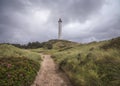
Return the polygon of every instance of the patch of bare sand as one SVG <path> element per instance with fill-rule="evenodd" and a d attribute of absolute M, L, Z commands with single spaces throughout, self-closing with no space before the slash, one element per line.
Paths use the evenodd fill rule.
<path fill-rule="evenodd" d="M 54 62 L 50 55 L 42 55 L 43 57 L 43 61 L 41 66 L 40 71 L 39 71 L 35 81 L 34 80 L 34 84 L 30 86 L 72 86 L 69 80 L 65 74 L 61 71 L 60 71 Z"/>

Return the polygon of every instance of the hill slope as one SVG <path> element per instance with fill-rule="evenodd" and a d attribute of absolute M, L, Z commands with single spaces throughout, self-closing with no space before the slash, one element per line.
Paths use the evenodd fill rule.
<path fill-rule="evenodd" d="M 28 50 L 18 48 L 11 45 L 5 44 L 0 44 L 0 57 L 24 57 L 34 60 L 38 61 L 39 59 L 40 61 L 40 55 L 36 53 L 28 51 Z"/>
<path fill-rule="evenodd" d="M 30 52 L 30 51 L 17 48 L 11 45 L 4 44 L 0 44 L 0 85 L 3 86 L 30 86 L 33 82 L 35 78 L 36 74 L 37 76 L 37 71 L 39 70 L 40 64 L 38 62 L 39 60 L 40 62 L 41 58 L 39 54 L 32 52 Z"/>
<path fill-rule="evenodd" d="M 44 46 L 42 47 L 46 47 L 48 44 L 48 46 L 51 45 L 53 49 L 62 49 L 71 48 L 78 44 L 79 43 L 71 42 L 73 41 L 61 40 L 50 40 L 48 41 L 43 43 Z"/>
<path fill-rule="evenodd" d="M 58 40 L 54 39 L 56 40 L 50 40 L 46 42 L 41 43 L 42 47 L 40 48 L 34 49 L 30 49 L 31 51 L 41 53 L 49 53 L 49 54 L 57 52 L 62 51 L 68 50 L 75 47 L 76 46 L 81 44 L 78 43 L 65 40 Z"/>
<path fill-rule="evenodd" d="M 59 64 L 60 68 L 60 69 L 64 70 L 71 80 L 73 82 L 74 86 L 119 86 L 120 84 L 120 50 L 119 51 L 120 43 L 120 37 L 110 40 L 106 41 L 89 43 L 90 44 L 77 45 L 72 48 L 67 50 L 54 53 L 52 57 L 53 57 L 57 64 Z"/>

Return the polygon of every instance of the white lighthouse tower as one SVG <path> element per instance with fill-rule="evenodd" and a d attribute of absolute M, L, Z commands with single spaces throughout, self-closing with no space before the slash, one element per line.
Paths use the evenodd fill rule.
<path fill-rule="evenodd" d="M 60 40 L 61 39 L 62 27 L 62 22 L 61 18 L 59 18 L 58 23 L 58 39 Z"/>

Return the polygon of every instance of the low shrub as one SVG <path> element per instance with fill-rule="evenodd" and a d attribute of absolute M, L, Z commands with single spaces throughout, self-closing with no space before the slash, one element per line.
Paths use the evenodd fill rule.
<path fill-rule="evenodd" d="M 120 38 L 119 38 L 108 41 L 95 43 L 81 45 L 71 49 L 69 49 L 65 51 L 57 52 L 54 54 L 53 55 L 53 59 L 54 59 L 56 63 L 58 63 L 61 69 L 67 74 L 71 81 L 73 85 L 74 86 L 120 86 L 120 52 L 119 50 Z"/>
<path fill-rule="evenodd" d="M 40 64 L 33 60 L 27 59 L 29 58 L 21 57 L 0 57 L 0 86 L 30 86 L 33 82 L 37 74 L 38 69 L 39 71 Z"/>
<path fill-rule="evenodd" d="M 104 59 L 98 60 L 96 63 L 98 69 L 98 73 L 99 77 L 102 82 L 103 86 L 120 86 L 120 74 L 119 76 L 120 72 L 120 60 L 118 59 L 117 59 L 110 57 L 106 56 L 108 57 L 104 57 Z"/>
<path fill-rule="evenodd" d="M 106 50 L 111 48 L 120 49 L 120 45 L 119 47 L 120 43 L 120 37 L 117 38 L 110 40 L 111 41 L 99 47 Z"/>

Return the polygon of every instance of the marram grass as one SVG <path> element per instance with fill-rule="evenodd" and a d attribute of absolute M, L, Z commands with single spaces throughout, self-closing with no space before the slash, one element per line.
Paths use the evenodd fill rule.
<path fill-rule="evenodd" d="M 0 47 L 0 86 L 29 86 L 34 83 L 32 82 L 34 81 L 38 71 L 40 67 L 41 58 L 39 54 L 34 52 L 30 52 L 30 51 L 17 48 L 11 45 L 3 44 L 1 44 Z"/>
<path fill-rule="evenodd" d="M 64 70 L 65 72 L 68 76 L 72 82 L 74 86 L 120 86 L 120 52 L 119 47 L 118 49 L 120 43 L 120 39 L 116 39 L 114 42 L 114 40 L 101 42 L 79 45 L 68 50 L 54 53 L 52 57 L 54 58 L 55 62 L 59 64 L 60 69 Z"/>

